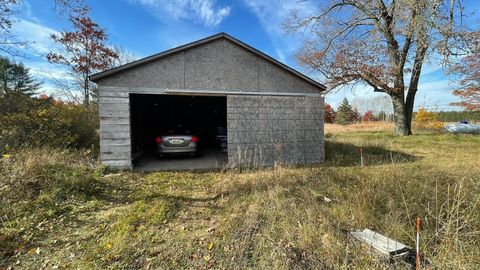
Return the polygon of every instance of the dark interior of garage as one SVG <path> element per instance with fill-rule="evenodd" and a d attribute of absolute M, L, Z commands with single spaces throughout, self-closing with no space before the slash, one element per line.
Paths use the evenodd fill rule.
<path fill-rule="evenodd" d="M 226 161 L 226 97 L 208 96 L 166 95 L 131 94 L 130 98 L 131 110 L 132 154 L 135 166 L 168 166 L 165 168 L 182 169 L 177 167 L 186 162 L 193 163 L 200 168 L 212 167 L 213 163 L 221 163 Z M 156 146 L 158 137 L 167 134 L 188 134 L 198 138 L 198 153 L 194 156 L 179 154 L 172 155 L 168 154 L 159 158 Z"/>

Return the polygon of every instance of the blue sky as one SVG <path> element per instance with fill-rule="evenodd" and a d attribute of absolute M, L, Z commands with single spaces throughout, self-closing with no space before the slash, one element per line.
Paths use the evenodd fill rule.
<path fill-rule="evenodd" d="M 281 26 L 293 8 L 304 14 L 315 11 L 315 1 L 253 0 L 239 0 L 231 1 L 207 0 L 86 0 L 87 4 L 91 7 L 91 17 L 108 32 L 111 45 L 118 45 L 140 57 L 144 57 L 156 53 L 220 32 L 225 32 L 314 78 L 316 74 L 310 74 L 297 65 L 294 58 L 295 51 L 301 46 L 305 33 L 289 34 L 284 31 Z M 44 91 L 51 94 L 52 88 L 49 82 L 51 78 L 65 78 L 65 70 L 60 66 L 47 63 L 44 56 L 55 46 L 49 37 L 51 33 L 56 33 L 69 28 L 68 21 L 55 13 L 53 0 L 23 0 L 13 28 L 19 39 L 34 40 L 28 50 L 24 51 L 26 57 L 15 59 L 25 63 L 36 77 L 44 81 Z M 439 110 L 454 109 L 447 104 L 457 99 L 449 91 L 456 85 L 445 76 L 437 61 L 425 64 L 415 107 L 423 106 Z M 369 99 L 375 101 L 383 98 L 383 94 L 375 93 L 367 87 L 359 86 L 354 89 L 346 88 L 327 94 L 326 101 L 336 107 L 343 98 L 362 100 Z M 467 13 L 479 8 L 480 1 L 471 0 L 466 3 Z M 365 110 L 359 102 L 360 110 Z"/>

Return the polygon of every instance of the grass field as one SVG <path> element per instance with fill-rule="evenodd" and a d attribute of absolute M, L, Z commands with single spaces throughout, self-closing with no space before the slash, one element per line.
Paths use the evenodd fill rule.
<path fill-rule="evenodd" d="M 343 130 L 339 127 L 326 126 L 327 164 L 306 168 L 278 168 L 254 171 L 140 173 L 108 171 L 91 159 L 89 153 L 47 149 L 26 150 L 0 161 L 0 268 L 35 269 L 210 269 L 389 269 L 388 261 L 352 239 L 344 232 L 353 229 L 370 228 L 409 245 L 414 246 L 414 220 L 419 215 L 424 221 L 421 246 L 433 269 L 480 269 L 480 136 L 426 134 L 407 137 L 393 137 L 387 127 L 360 128 L 353 130 Z M 360 147 L 363 153 L 364 167 L 360 166 Z"/>

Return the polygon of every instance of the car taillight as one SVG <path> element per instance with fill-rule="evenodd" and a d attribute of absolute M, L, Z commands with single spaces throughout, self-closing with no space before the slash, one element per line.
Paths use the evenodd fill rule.
<path fill-rule="evenodd" d="M 199 139 L 197 138 L 199 137 L 193 136 L 192 137 L 191 142 L 198 142 Z"/>
<path fill-rule="evenodd" d="M 159 136 L 158 135 L 155 139 L 155 141 L 157 144 L 161 144 L 163 141 L 161 137 Z"/>

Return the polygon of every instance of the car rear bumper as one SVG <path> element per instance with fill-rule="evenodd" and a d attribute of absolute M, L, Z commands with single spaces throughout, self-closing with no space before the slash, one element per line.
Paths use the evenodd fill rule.
<path fill-rule="evenodd" d="M 157 145 L 157 153 L 162 154 L 169 154 L 196 153 L 198 149 L 196 143 L 191 143 L 187 146 L 176 147 L 168 146 L 169 147 L 162 145 Z"/>

